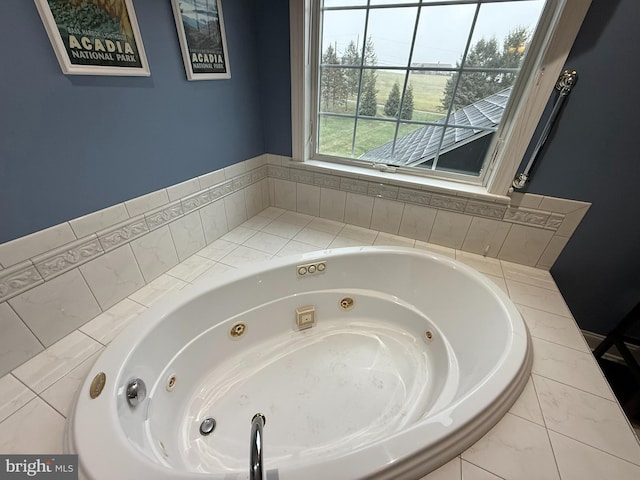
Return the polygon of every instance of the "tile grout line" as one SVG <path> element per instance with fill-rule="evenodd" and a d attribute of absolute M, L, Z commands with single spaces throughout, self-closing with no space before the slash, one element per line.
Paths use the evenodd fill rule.
<path fill-rule="evenodd" d="M 606 400 L 615 404 L 619 405 L 619 403 L 614 395 L 612 393 L 613 399 L 609 398 L 603 396 L 583 389 L 552 378 L 533 371 L 532 370 L 531 375 L 536 375 L 539 377 L 564 385 L 565 387 L 569 387 L 584 393 L 592 395 L 601 399 Z"/>
<path fill-rule="evenodd" d="M 541 414 L 544 425 L 545 431 L 552 453 L 558 474 L 559 478 L 562 480 L 562 473 L 561 473 L 556 454 L 549 432 L 550 430 L 547 424 L 544 411 L 542 407 L 538 393 L 533 377 L 534 373 L 532 371 L 530 374 L 530 378 L 534 391 L 536 398 L 537 403 Z"/>
<path fill-rule="evenodd" d="M 602 453 L 634 466 L 640 467 L 640 460 L 636 463 L 621 457 L 615 454 L 606 451 L 596 446 L 591 445 L 583 441 L 549 428 L 548 431 L 552 431 L 556 434 L 569 439 L 586 446 L 597 450 Z"/>
<path fill-rule="evenodd" d="M 489 473 L 497 478 L 501 480 L 505 480 L 505 478 L 499 475 L 498 474 L 478 465 L 475 463 L 469 460 L 462 458 L 462 454 L 460 454 L 461 460 L 461 473 L 462 471 L 462 462 L 466 462 L 484 471 Z M 462 478 L 461 476 L 461 480 L 464 480 L 463 476 Z"/>
<path fill-rule="evenodd" d="M 31 328 L 8 301 L 4 302 L 13 313 L 19 318 L 22 323 L 29 331 L 42 347 L 44 349 L 40 351 L 42 351 L 46 349 L 47 348 L 42 342 Z M 27 359 L 19 365 L 18 365 L 11 370 L 13 370 L 21 365 L 31 359 Z"/>

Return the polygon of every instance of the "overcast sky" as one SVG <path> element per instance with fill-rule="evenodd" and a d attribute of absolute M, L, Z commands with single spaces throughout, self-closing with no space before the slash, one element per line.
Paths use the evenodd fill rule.
<path fill-rule="evenodd" d="M 454 65 L 461 57 L 464 50 L 475 11 L 476 5 L 448 5 L 440 6 L 422 7 L 412 63 L 441 63 Z M 408 58 L 418 7 L 371 9 L 367 35 L 372 37 L 379 65 L 407 66 Z M 528 0 L 503 3 L 482 4 L 473 35 L 472 44 L 482 38 L 496 37 L 500 44 L 509 31 L 519 26 L 526 26 L 533 31 L 546 0 Z M 323 52 L 329 43 L 337 45 L 338 55 L 342 54 L 351 40 L 359 40 L 361 49 L 364 32 L 365 10 L 353 10 L 349 11 L 326 11 L 323 26 Z M 325 6 L 366 4 L 365 0 L 325 0 Z M 371 4 L 407 3 L 407 0 L 372 0 Z"/>

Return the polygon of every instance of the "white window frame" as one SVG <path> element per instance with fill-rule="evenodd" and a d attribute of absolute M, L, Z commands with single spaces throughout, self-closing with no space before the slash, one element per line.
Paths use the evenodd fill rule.
<path fill-rule="evenodd" d="M 461 175 L 457 181 L 455 175 L 444 178 L 431 178 L 414 175 L 405 175 L 408 169 L 402 169 L 397 175 L 404 181 L 413 182 L 427 187 L 431 184 L 457 191 L 461 194 L 471 192 L 475 195 L 506 196 L 529 144 L 590 5 L 592 0 L 555 0 L 554 10 L 541 18 L 541 25 L 546 34 L 537 36 L 531 49 L 534 54 L 527 73 L 523 71 L 524 81 L 517 82 L 513 95 L 521 98 L 505 114 L 502 123 L 504 127 L 499 129 L 488 154 L 489 161 L 482 177 L 482 184 L 474 187 L 465 186 Z M 319 53 L 319 36 L 314 31 L 318 24 L 319 0 L 290 0 L 290 31 L 292 130 L 292 156 L 294 161 L 304 162 L 321 168 L 345 170 L 376 177 L 375 170 L 345 165 L 337 169 L 338 164 L 325 161 L 313 151 L 313 138 L 316 120 L 314 102 L 317 94 L 313 79 Z M 386 178 L 393 174 L 381 167 Z"/>

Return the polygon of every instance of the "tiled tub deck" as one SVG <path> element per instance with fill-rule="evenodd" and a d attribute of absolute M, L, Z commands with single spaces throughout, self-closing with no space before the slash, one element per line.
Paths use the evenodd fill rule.
<path fill-rule="evenodd" d="M 639 479 L 640 475 L 640 444 L 595 361 L 550 274 L 546 271 L 333 221 L 269 207 L 198 252 L 0 379 L 0 453 L 61 453 L 64 424 L 75 392 L 98 354 L 130 321 L 160 298 L 212 275 L 216 275 L 250 262 L 327 248 L 364 245 L 399 245 L 430 250 L 456 258 L 483 273 L 506 291 L 520 310 L 530 330 L 534 348 L 534 362 L 531 378 L 521 397 L 506 416 L 485 436 L 462 454 L 424 478 L 430 480 L 466 480 Z"/>

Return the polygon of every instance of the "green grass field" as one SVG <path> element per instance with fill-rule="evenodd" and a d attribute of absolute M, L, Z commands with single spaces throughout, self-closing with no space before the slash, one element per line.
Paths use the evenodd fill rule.
<path fill-rule="evenodd" d="M 441 102 L 445 85 L 450 77 L 438 75 L 427 75 L 411 74 L 408 81 L 413 85 L 414 105 L 414 109 L 427 112 L 441 113 Z M 400 88 L 402 89 L 404 78 L 404 73 L 388 71 L 376 70 L 377 76 L 376 87 L 378 91 L 377 98 L 379 104 L 385 104 L 394 82 L 398 81 Z"/>
<path fill-rule="evenodd" d="M 413 121 L 438 121 L 444 114 L 440 111 L 444 88 L 449 77 L 432 75 L 411 75 L 410 81 L 413 86 L 414 102 Z M 354 118 L 322 117 L 320 121 L 319 144 L 319 152 L 332 155 L 351 157 L 352 140 L 354 128 Z M 356 158 L 368 151 L 393 140 L 396 124 L 391 122 L 384 122 L 368 120 L 359 120 L 355 139 L 354 156 Z M 404 73 L 384 71 L 378 70 L 376 83 L 378 108 L 377 116 L 384 117 L 384 105 L 395 80 L 402 87 L 404 80 Z M 420 125 L 406 124 L 401 123 L 398 132 L 398 138 L 420 127 Z M 355 100 L 337 111 L 343 113 L 355 113 Z"/>

